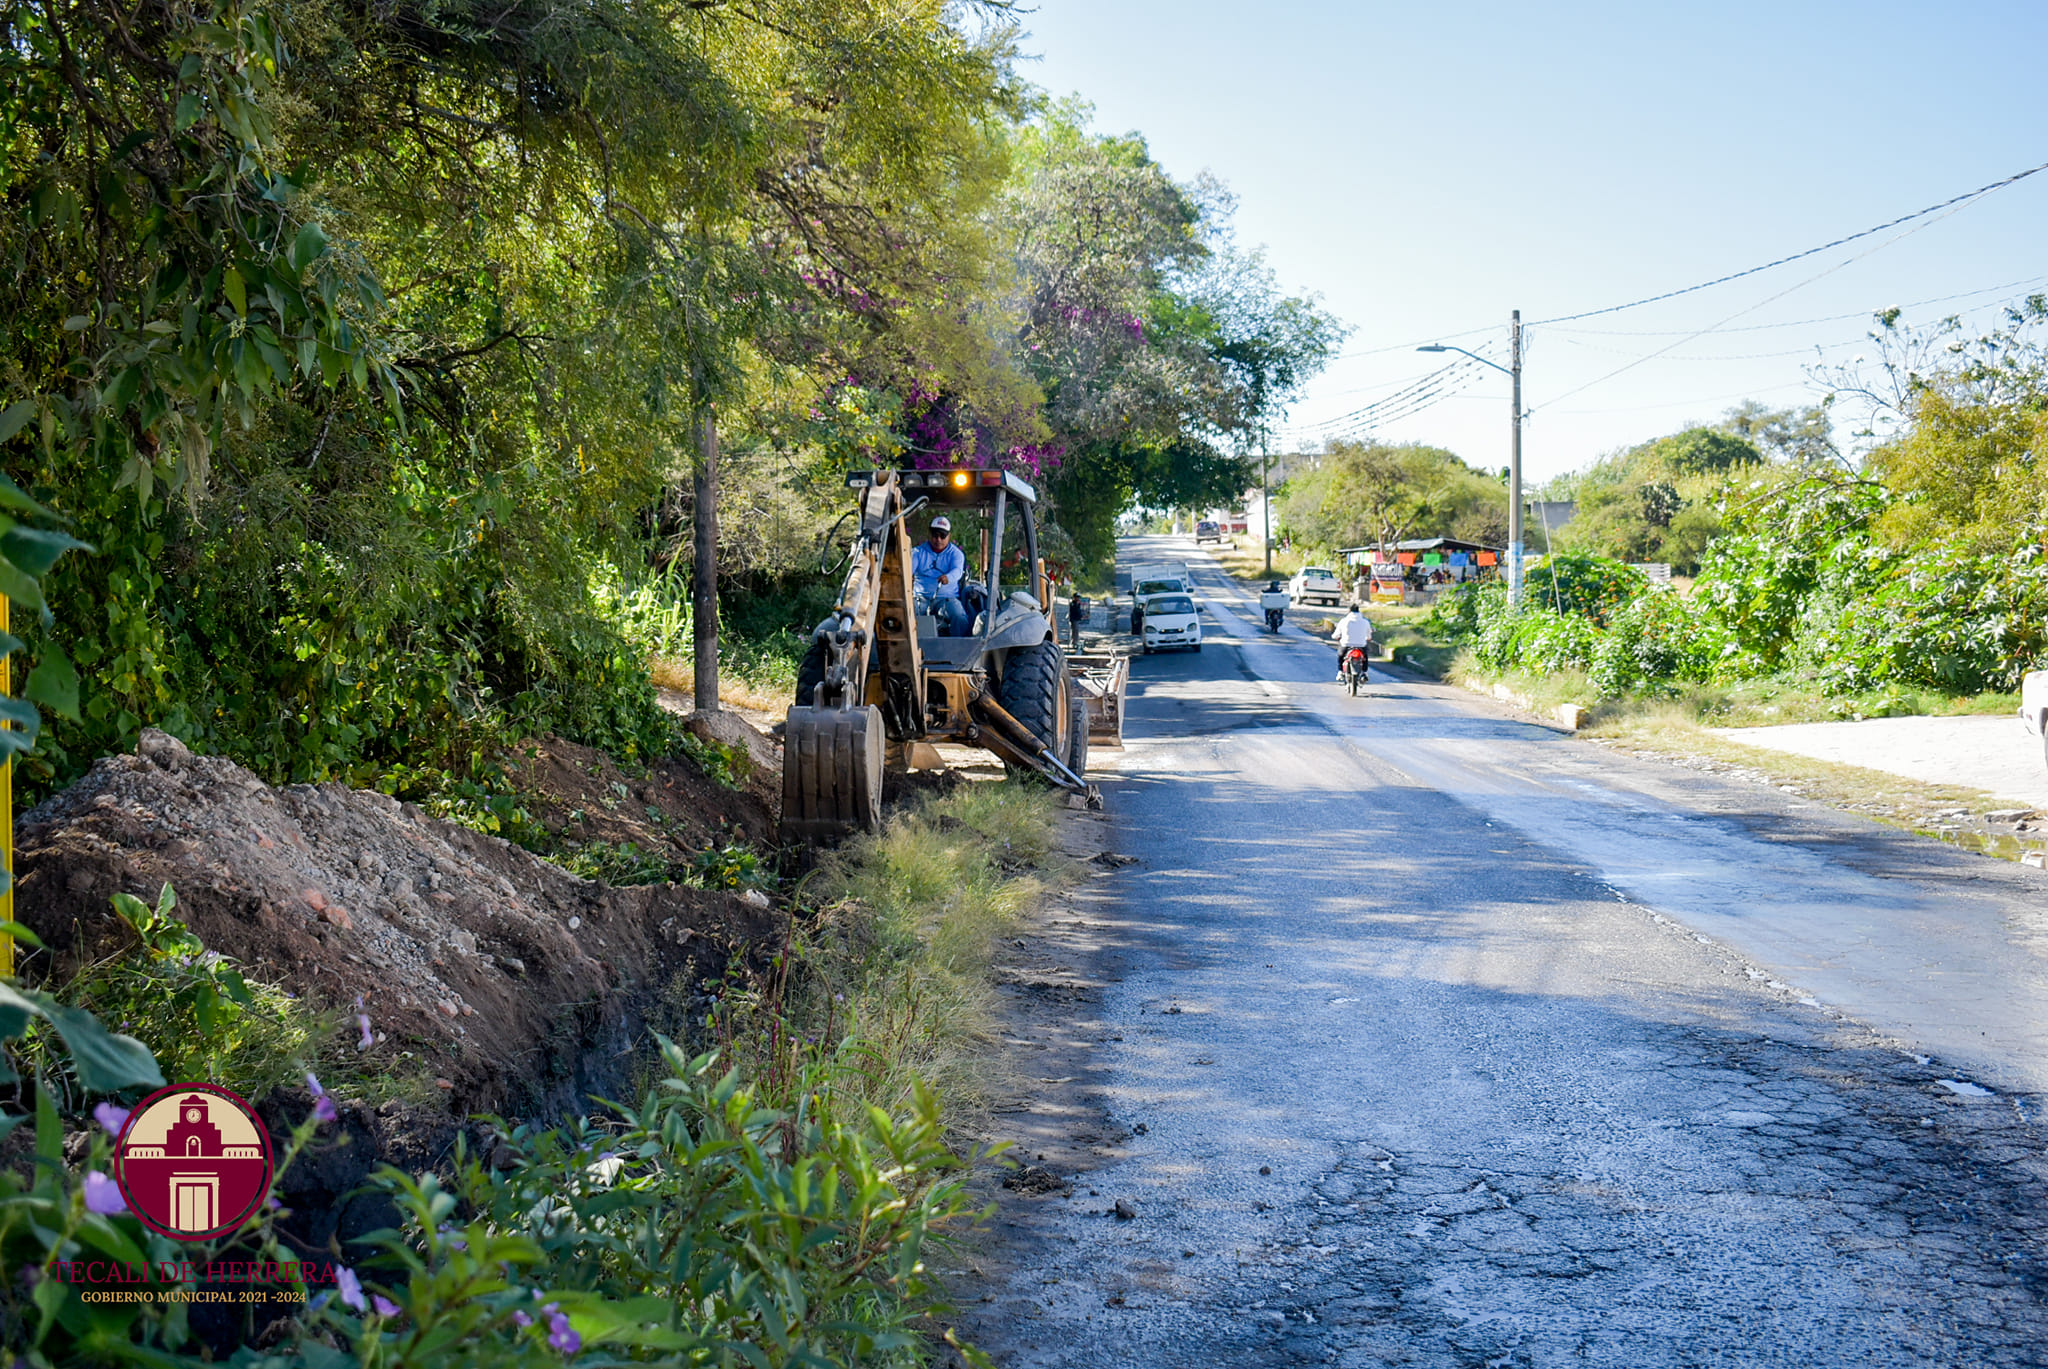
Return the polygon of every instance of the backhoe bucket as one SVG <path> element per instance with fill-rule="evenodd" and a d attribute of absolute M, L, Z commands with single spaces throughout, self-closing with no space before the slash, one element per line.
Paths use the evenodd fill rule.
<path fill-rule="evenodd" d="M 784 736 L 785 760 L 781 832 L 785 842 L 840 838 L 855 831 L 876 831 L 881 826 L 881 797 L 884 768 L 884 724 L 879 710 L 872 706 L 829 708 L 799 706 L 789 709 Z"/>

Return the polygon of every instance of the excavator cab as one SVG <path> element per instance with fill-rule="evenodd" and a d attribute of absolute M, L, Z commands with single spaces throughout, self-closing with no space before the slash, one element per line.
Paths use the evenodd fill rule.
<path fill-rule="evenodd" d="M 785 840 L 812 841 L 880 827 L 883 770 L 906 765 L 936 741 L 964 742 L 991 750 L 1013 769 L 1039 775 L 1056 785 L 1084 793 L 1089 718 L 1082 689 L 1071 676 L 1052 620 L 1052 588 L 1038 551 L 1034 487 L 1008 471 L 957 467 L 931 470 L 867 470 L 847 476 L 858 519 L 839 600 L 813 633 L 785 730 L 783 832 Z M 933 616 L 916 614 L 911 553 L 919 526 L 944 511 L 969 566 L 962 594 L 972 619 L 966 635 L 943 636 Z"/>

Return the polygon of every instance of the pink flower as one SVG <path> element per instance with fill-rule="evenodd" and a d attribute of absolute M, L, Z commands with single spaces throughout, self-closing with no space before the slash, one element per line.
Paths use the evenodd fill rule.
<path fill-rule="evenodd" d="M 88 1171 L 84 1178 L 85 1205 L 90 1212 L 105 1216 L 126 1214 L 129 1210 L 117 1183 L 103 1173 L 96 1171 Z"/>
<path fill-rule="evenodd" d="M 345 1266 L 336 1266 L 336 1284 L 339 1297 L 344 1304 L 358 1311 L 365 1310 L 366 1300 L 362 1290 L 359 1278 L 353 1270 Z"/>
<path fill-rule="evenodd" d="M 130 1114 L 129 1110 L 107 1102 L 102 1102 L 95 1106 L 92 1114 L 110 1137 L 118 1139 Z"/>

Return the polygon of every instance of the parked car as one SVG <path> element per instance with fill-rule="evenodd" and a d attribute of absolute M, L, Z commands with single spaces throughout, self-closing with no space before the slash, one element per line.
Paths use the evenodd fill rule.
<path fill-rule="evenodd" d="M 2018 710 L 2018 715 L 2031 734 L 2040 739 L 2043 747 L 2044 761 L 2048 761 L 2048 671 L 2034 671 L 2026 673 L 2022 682 L 2022 702 Z"/>
<path fill-rule="evenodd" d="M 1221 526 L 1218 522 L 1211 520 L 1201 520 L 1196 523 L 1195 528 L 1194 539 L 1197 545 L 1207 541 L 1220 543 L 1223 537 Z"/>
<path fill-rule="evenodd" d="M 1326 568 L 1304 567 L 1291 578 L 1288 585 L 1288 592 L 1293 603 L 1297 606 L 1320 604 L 1337 607 L 1343 601 L 1343 588 L 1336 575 Z"/>
<path fill-rule="evenodd" d="M 1142 632 L 1142 649 L 1145 653 L 1171 648 L 1187 648 L 1200 652 L 1202 643 L 1201 624 L 1194 600 L 1186 594 L 1164 594 L 1154 596 L 1145 603 Z"/>

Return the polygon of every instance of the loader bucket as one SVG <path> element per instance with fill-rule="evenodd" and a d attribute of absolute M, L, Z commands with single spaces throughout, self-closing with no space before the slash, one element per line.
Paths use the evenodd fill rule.
<path fill-rule="evenodd" d="M 1076 654 L 1066 657 L 1070 674 L 1086 705 L 1090 745 L 1121 748 L 1126 689 L 1129 675 L 1129 657 L 1118 653 Z"/>
<path fill-rule="evenodd" d="M 833 708 L 799 706 L 790 708 L 785 728 L 782 839 L 788 842 L 838 838 L 856 832 L 880 829 L 883 770 L 884 726 L 880 711 L 872 706 Z"/>

